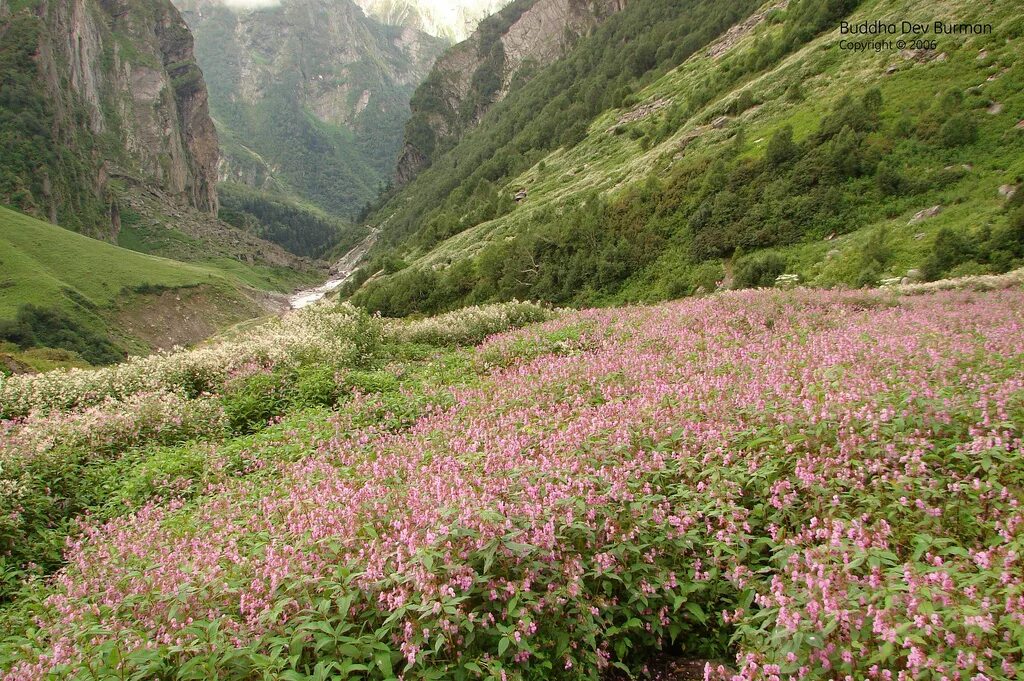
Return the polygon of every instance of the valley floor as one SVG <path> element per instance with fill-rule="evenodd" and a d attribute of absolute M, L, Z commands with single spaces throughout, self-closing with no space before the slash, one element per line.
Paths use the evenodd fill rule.
<path fill-rule="evenodd" d="M 218 345 L 99 370 L 14 378 L 0 384 L 0 567 L 0 678 L 583 679 L 638 672 L 659 656 L 725 660 L 706 669 L 710 679 L 995 679 L 1024 674 L 1024 513 L 1024 290 L 1011 279 L 948 291 L 743 291 L 653 306 L 569 312 L 522 303 L 474 308 L 423 321 L 383 321 L 347 306 L 315 305 Z"/>

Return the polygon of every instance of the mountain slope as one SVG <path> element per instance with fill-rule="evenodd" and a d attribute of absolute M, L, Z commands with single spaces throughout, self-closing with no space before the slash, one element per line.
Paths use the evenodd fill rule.
<path fill-rule="evenodd" d="M 279 5 L 249 10 L 231 9 L 218 0 L 175 0 L 196 36 L 197 55 L 211 90 L 211 108 L 222 132 L 224 156 L 219 169 L 219 179 L 295 197 L 336 215 L 354 217 L 388 180 L 401 145 L 402 131 L 409 114 L 408 100 L 445 42 L 412 28 L 386 26 L 366 16 L 351 0 L 287 0 Z"/>
<path fill-rule="evenodd" d="M 185 232 L 196 245 L 191 254 L 175 248 L 159 254 L 181 259 L 239 261 L 263 267 L 286 267 L 301 271 L 311 270 L 311 265 L 260 239 L 216 221 L 218 138 L 208 111 L 206 85 L 193 56 L 192 37 L 176 9 L 166 0 L 56 0 L 49 2 L 30 0 L 0 11 L 0 72 L 0 203 L 90 236 L 152 250 L 130 234 L 122 236 L 122 228 L 137 225 L 141 214 L 152 225 L 160 224 L 175 233 Z"/>
<path fill-rule="evenodd" d="M 476 125 L 489 108 L 506 97 L 511 89 L 529 80 L 538 68 L 564 55 L 577 41 L 610 16 L 624 8 L 627 0 L 601 0 L 597 2 L 582 3 L 575 0 L 517 0 L 482 21 L 468 39 L 449 49 L 437 60 L 423 84 L 417 90 L 412 100 L 412 117 L 406 127 L 405 143 L 397 166 L 396 182 L 403 185 L 461 139 L 462 135 Z"/>
<path fill-rule="evenodd" d="M 36 346 L 73 350 L 92 363 L 109 363 L 123 358 L 124 351 L 139 352 L 193 343 L 231 324 L 264 313 L 273 301 L 220 270 L 141 254 L 81 235 L 0 207 L 0 340 L 28 349 Z"/>
<path fill-rule="evenodd" d="M 877 284 L 886 281 L 1006 270 L 1024 259 L 1024 215 L 1020 212 L 1021 194 L 1008 201 L 1024 175 L 1024 64 L 1019 56 L 1024 25 L 1009 1 L 992 3 L 984 11 L 958 1 L 874 0 L 858 3 L 805 0 L 766 4 L 713 45 L 704 40 L 676 70 L 656 67 L 637 76 L 622 103 L 588 119 L 582 134 L 548 142 L 567 122 L 538 108 L 542 84 L 587 52 L 601 52 L 601 35 L 635 12 L 672 4 L 640 0 L 491 112 L 476 130 L 376 214 L 390 250 L 367 267 L 356 282 L 383 271 L 355 296 L 363 306 L 393 314 L 442 309 L 468 301 L 529 297 L 582 304 L 623 300 L 655 300 L 728 286 L 772 285 L 782 273 L 820 286 Z M 855 53 L 841 50 L 838 23 L 875 20 L 992 24 L 989 34 L 936 36 L 936 49 Z M 553 113 L 581 108 L 585 95 L 551 89 Z M 694 44 L 692 32 L 662 46 Z"/>

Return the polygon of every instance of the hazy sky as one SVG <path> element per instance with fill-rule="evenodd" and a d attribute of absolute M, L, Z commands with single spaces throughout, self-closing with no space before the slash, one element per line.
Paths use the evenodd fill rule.
<path fill-rule="evenodd" d="M 471 15 L 475 15 L 498 4 L 495 0 L 419 0 L 419 4 L 431 11 L 438 21 L 449 25 L 453 25 L 462 20 L 468 10 Z"/>
<path fill-rule="evenodd" d="M 274 6 L 280 4 L 280 0 L 222 0 L 225 5 L 234 8 L 253 8 Z"/>
<path fill-rule="evenodd" d="M 471 17 L 478 19 L 487 13 L 493 12 L 508 2 L 508 0 L 415 0 L 415 4 L 425 9 L 434 19 L 437 24 L 451 28 L 459 38 L 464 37 L 467 18 Z M 222 0 L 228 7 L 249 9 L 279 5 L 281 0 Z M 371 4 L 371 0 L 355 0 L 357 4 L 365 7 Z"/>
<path fill-rule="evenodd" d="M 439 15 L 457 17 L 461 8 L 467 8 L 474 11 L 495 4 L 492 0 L 420 0 L 417 4 L 429 8 Z M 224 4 L 232 7 L 247 8 L 265 7 L 280 4 L 280 0 L 223 0 Z"/>

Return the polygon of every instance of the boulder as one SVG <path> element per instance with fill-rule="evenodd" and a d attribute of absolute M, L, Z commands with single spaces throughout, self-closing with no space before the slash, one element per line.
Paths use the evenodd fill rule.
<path fill-rule="evenodd" d="M 637 106 L 620 116 L 616 125 L 608 130 L 612 131 L 621 126 L 644 119 L 670 104 L 672 100 L 665 98 L 660 98 L 651 102 L 645 103 Z"/>
<path fill-rule="evenodd" d="M 915 224 L 927 219 L 935 216 L 942 212 L 942 205 L 937 205 L 920 211 L 913 216 L 907 224 Z"/>
<path fill-rule="evenodd" d="M 997 115 L 1003 111 L 1003 107 L 1002 103 L 996 102 L 992 102 L 986 110 L 988 114 L 993 115 Z"/>
<path fill-rule="evenodd" d="M 1013 197 L 1017 191 L 1017 187 L 1015 185 L 1005 184 L 998 187 L 998 194 L 1002 197 L 1009 199 Z"/>

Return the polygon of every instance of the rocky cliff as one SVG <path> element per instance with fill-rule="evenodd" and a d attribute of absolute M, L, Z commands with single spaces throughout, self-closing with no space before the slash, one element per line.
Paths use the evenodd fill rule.
<path fill-rule="evenodd" d="M 175 203 L 216 214 L 217 134 L 208 113 L 207 93 L 202 74 L 194 59 L 192 38 L 178 11 L 166 0 L 38 0 L 12 10 L 6 1 L 0 7 L 0 59 L 13 82 L 4 95 L 5 116 L 0 121 L 4 150 L 0 155 L 0 199 L 25 211 L 95 236 L 114 236 L 120 222 L 115 189 L 138 190 L 155 189 Z"/>
<path fill-rule="evenodd" d="M 527 80 L 537 68 L 563 56 L 581 36 L 586 34 L 605 19 L 623 9 L 628 0 L 518 0 L 482 22 L 469 38 L 446 51 L 437 61 L 423 85 L 417 91 L 412 101 L 413 114 L 406 130 L 405 143 L 396 168 L 396 183 L 406 184 L 438 155 L 454 145 L 466 130 L 475 126 L 490 107 L 504 98 L 516 83 Z"/>
<path fill-rule="evenodd" d="M 252 9 L 231 8 L 221 0 L 175 0 L 196 37 L 197 55 L 211 90 L 211 107 L 221 132 L 224 159 L 220 166 L 220 179 L 287 192 L 336 214 L 353 215 L 387 182 L 401 147 L 404 125 L 410 114 L 409 99 L 447 43 L 420 30 L 401 26 L 388 26 L 366 15 L 352 0 L 285 0 L 277 5 Z"/>

